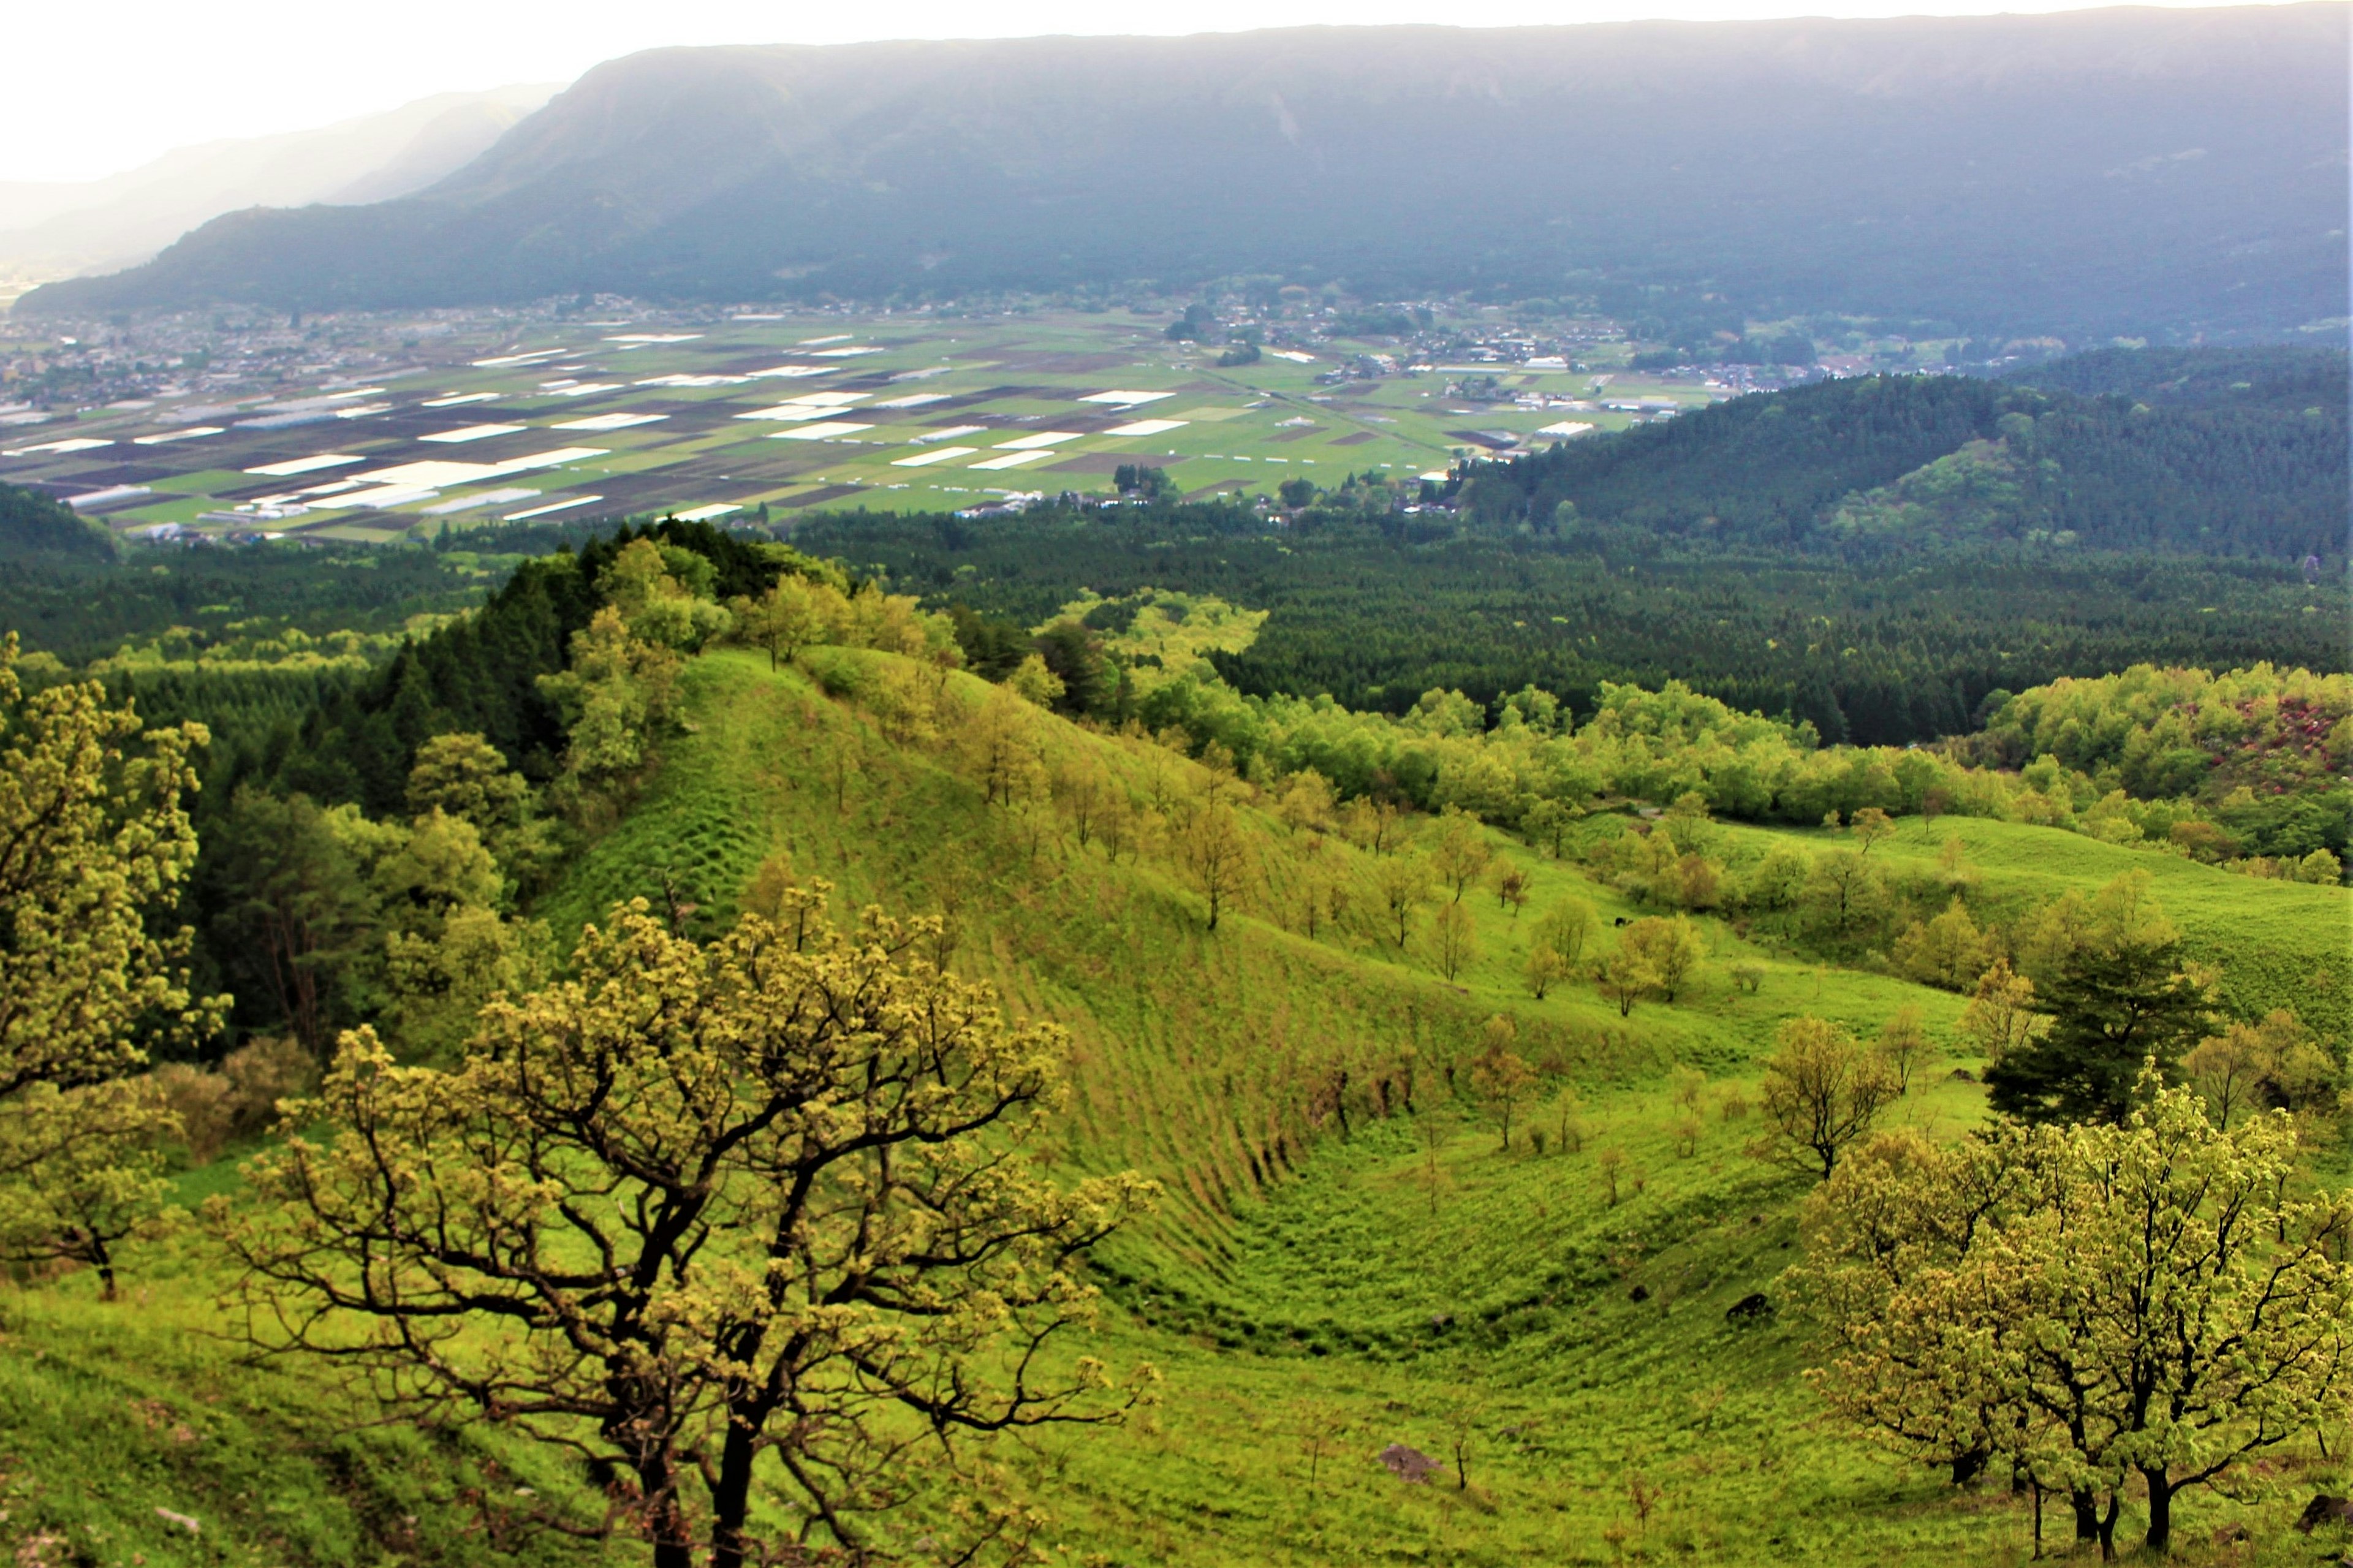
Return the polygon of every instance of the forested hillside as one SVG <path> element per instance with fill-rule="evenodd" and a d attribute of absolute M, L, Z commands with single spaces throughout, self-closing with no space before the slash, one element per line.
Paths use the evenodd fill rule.
<path fill-rule="evenodd" d="M 1398 715 L 1234 689 L 1216 671 L 1275 622 L 1198 592 L 1076 595 L 1026 626 L 890 593 L 862 567 L 674 522 L 527 562 L 482 605 L 381 656 L 353 633 L 336 684 L 206 767 L 206 735 L 142 725 L 106 692 L 0 653 L 1 825 L 29 847 L 0 890 L 18 938 L 1 964 L 0 1218 L 8 1547 L 26 1562 L 416 1563 L 733 1563 L 746 1559 L 1354 1563 L 1404 1547 L 1454 1562 L 2003 1563 L 2071 1534 L 2084 1552 L 2237 1531 L 2257 1552 L 2303 1552 L 2308 1499 L 2342 1487 L 2348 1000 L 2344 823 L 2353 685 L 2343 673 L 2142 668 L 2008 695 L 1977 736 L 1937 748 L 1826 746 L 1806 722 L 1740 710 L 1683 687 L 1422 692 Z M 2014 1335 L 2037 1356 L 2140 1357 L 2201 1422 L 2199 1458 L 2151 1450 L 2134 1382 L 1955 1350 Z M 169 670 L 195 710 L 272 650 L 213 662 L 133 647 L 98 673 Z M 2191 1330 L 2132 1305 L 2152 1275 L 2199 1313 Z M 1918 1293 L 1915 1265 L 1965 1276 L 1969 1289 Z"/>
<path fill-rule="evenodd" d="M 1849 542 L 1904 547 L 1988 540 L 2052 539 L 2091 549 L 2165 551 L 2292 559 L 2342 552 L 2347 480 L 2347 360 L 2342 351 L 2105 353 L 2036 369 L 2024 387 L 1952 377 L 1866 378 L 1822 383 L 1773 395 L 1737 398 L 1667 424 L 1598 439 L 1561 443 L 1541 457 L 1478 468 L 1464 503 L 1473 518 L 1573 532 L 1578 526 L 1776 546 Z"/>

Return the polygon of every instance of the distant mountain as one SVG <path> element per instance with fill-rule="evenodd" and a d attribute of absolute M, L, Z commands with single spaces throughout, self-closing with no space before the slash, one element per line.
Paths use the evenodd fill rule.
<path fill-rule="evenodd" d="M 0 262 L 81 270 L 120 268 L 144 260 L 182 235 L 224 213 L 245 208 L 378 202 L 406 196 L 435 183 L 474 159 L 557 90 L 553 83 L 430 96 L 397 109 L 311 131 L 207 143 L 174 151 L 139 168 L 99 180 L 66 183 L 0 183 Z"/>
<path fill-rule="evenodd" d="M 2259 333 L 2346 313 L 2347 6 L 2330 4 L 1949 19 L 1621 25 L 1521 29 L 1324 28 L 1166 39 L 1080 38 L 659 50 L 602 65 L 469 165 L 424 193 L 364 207 L 237 212 L 212 222 L 134 272 L 42 289 L 19 308 L 58 312 L 232 298 L 317 308 L 500 301 L 589 289 L 700 300 L 910 296 L 1261 273 L 1304 282 L 1338 278 L 1376 295 L 1478 287 L 1523 297 L 1668 286 L 1690 310 L 1850 310 L 2000 332 Z"/>

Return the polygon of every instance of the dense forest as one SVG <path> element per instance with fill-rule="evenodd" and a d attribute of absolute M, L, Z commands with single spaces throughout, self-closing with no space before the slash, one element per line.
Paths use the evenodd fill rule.
<path fill-rule="evenodd" d="M 1332 694 L 1345 704 L 1401 711 L 1431 686 L 1457 687 L 1485 700 L 1529 682 L 1544 686 L 1587 712 L 1600 682 L 1683 679 L 1741 708 L 1793 713 L 1831 739 L 1878 743 L 1928 740 L 1968 729 L 1988 695 L 2146 660 L 2227 667 L 2270 658 L 2315 668 L 2340 668 L 2344 656 L 2327 594 L 2289 565 L 1992 544 L 1865 562 L 1660 541 L 1561 542 L 1462 526 L 1453 516 L 1316 508 L 1282 526 L 1243 507 L 1202 506 L 1113 511 L 1044 510 L 981 525 L 943 519 L 840 514 L 801 526 L 804 547 L 883 572 L 898 585 L 1035 625 L 1086 589 L 1112 597 L 1146 585 L 1204 593 L 1272 613 L 1249 649 L 1219 658 L 1222 673 L 1244 691 Z"/>
<path fill-rule="evenodd" d="M 1530 459 L 1476 466 L 1461 504 L 1474 521 L 1556 532 L 1640 533 L 1779 547 L 1834 543 L 1894 548 L 1978 540 L 2055 540 L 2091 549 L 2168 551 L 2295 560 L 2342 552 L 2347 487 L 2347 361 L 2343 351 L 2108 352 L 2030 371 L 2031 386 L 1951 377 L 1873 377 L 1823 382 L 1778 395 L 1736 398 L 1671 422 L 1602 439 L 1562 443 Z"/>

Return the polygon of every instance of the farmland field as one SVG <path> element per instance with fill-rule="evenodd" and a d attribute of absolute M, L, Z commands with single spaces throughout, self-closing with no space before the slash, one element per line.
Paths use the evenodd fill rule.
<path fill-rule="evenodd" d="M 1442 473 L 1455 456 L 1616 428 L 1711 395 L 1622 374 L 1622 344 L 1598 348 L 1581 371 L 1495 363 L 1408 365 L 1399 374 L 1335 379 L 1355 358 L 1395 345 L 1337 340 L 1219 368 L 1219 347 L 1166 340 L 1161 318 L 1118 312 L 943 317 L 883 313 L 666 323 L 549 321 L 522 331 L 496 321 L 419 340 L 385 324 L 388 369 L 270 396 L 139 400 L 0 437 L 0 479 L 76 500 L 123 533 L 170 523 L 208 533 L 245 531 L 369 542 L 493 521 L 674 511 L 711 518 L 828 505 L 923 511 L 982 505 L 1018 493 L 1107 493 L 1124 464 L 1161 468 L 1187 495 L 1270 492 L 1287 477 L 1334 484 L 1346 472 Z M 1487 377 L 1481 401 L 1449 395 L 1464 379 Z"/>

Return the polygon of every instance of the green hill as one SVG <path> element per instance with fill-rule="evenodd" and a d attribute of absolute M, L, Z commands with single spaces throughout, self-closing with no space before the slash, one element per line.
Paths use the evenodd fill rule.
<path fill-rule="evenodd" d="M 1982 1094 L 1950 1046 L 1959 997 L 1739 941 L 1725 922 L 1702 921 L 1708 961 L 1684 994 L 1620 1011 L 1581 983 L 1533 1001 L 1518 980 L 1532 924 L 1572 893 L 1610 920 L 1641 912 L 1616 891 L 1496 833 L 1486 842 L 1532 882 L 1517 917 L 1474 885 L 1478 956 L 1444 980 L 1420 941 L 1386 941 L 1368 889 L 1382 858 L 1335 836 L 1294 833 L 1258 792 L 1151 742 L 1032 716 L 1059 804 L 989 805 L 963 746 L 987 686 L 950 673 L 928 714 L 888 700 L 931 677 L 891 655 L 824 648 L 781 673 L 748 652 L 708 653 L 687 666 L 686 721 L 630 812 L 571 864 L 537 909 L 562 938 L 621 898 L 646 897 L 696 929 L 726 921 L 765 867 L 833 883 L 836 902 L 952 917 L 955 967 L 1072 1030 L 1074 1094 L 1053 1157 L 1071 1172 L 1135 1167 L 1166 1184 L 1163 1208 L 1100 1255 L 1111 1310 L 1090 1351 L 1163 1370 L 1160 1402 L 1119 1428 L 1046 1436 L 1002 1455 L 1009 1485 L 1048 1511 L 1050 1560 L 1105 1563 L 2016 1563 L 2029 1549 L 2027 1504 L 1996 1490 L 1957 1495 L 1933 1471 L 1895 1468 L 1828 1422 L 1803 1380 L 1805 1326 L 1787 1314 L 1726 1315 L 1794 1260 L 1800 1182 L 1746 1157 L 1757 1064 L 1780 1020 L 1806 1012 L 1870 1028 L 1909 1004 L 1945 1047 L 1893 1120 L 1949 1131 L 1982 1116 Z M 531 1562 L 638 1561 L 643 1547 L 498 1532 L 501 1498 L 581 1495 L 559 1461 L 485 1433 L 388 1430 L 314 1361 L 249 1363 L 215 1331 L 220 1266 L 185 1235 L 135 1252 L 125 1301 L 101 1307 L 82 1275 L 44 1279 L 0 1299 L 1 1539 L 26 1563 L 476 1563 L 487 1545 Z M 2248 1006 L 2345 985 L 2348 892 L 2244 878 L 2050 829 L 1948 818 L 1930 836 L 1909 821 L 1876 854 L 1927 862 L 1957 834 L 1995 910 L 2144 869 L 2200 952 L 2227 963 Z M 1212 934 L 1200 896 L 1163 848 L 1076 829 L 1072 791 L 1109 775 L 1146 797 L 1214 792 L 1231 801 L 1254 868 Z M 2316 1486 L 2343 1487 L 2343 1466 L 2295 1447 L 2239 1502 L 2200 1494 L 2186 1505 L 2194 1536 L 2243 1521 L 2260 1543 L 2249 1562 L 2289 1561 L 2287 1524 Z M 1506 1152 L 1467 1078 L 1488 1020 L 1504 1015 L 1540 1074 Z M 1446 1474 L 1412 1486 L 1373 1461 L 1392 1442 L 1439 1458 Z M 1349 910 L 1307 933 L 1303 889 L 1342 888 Z M 185 1199 L 237 1187 L 227 1163 L 184 1178 Z M 1752 847 L 1810 833 L 1719 826 Z"/>

